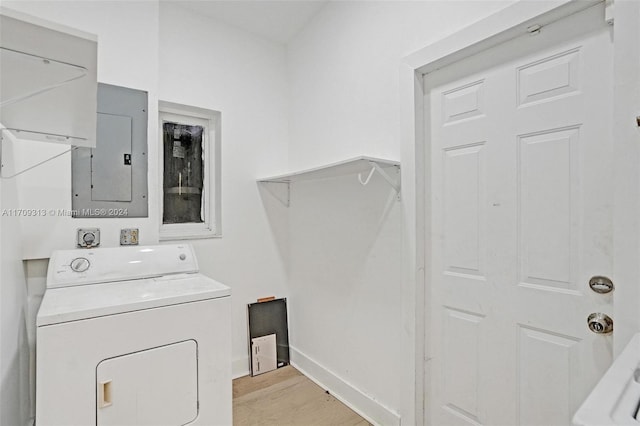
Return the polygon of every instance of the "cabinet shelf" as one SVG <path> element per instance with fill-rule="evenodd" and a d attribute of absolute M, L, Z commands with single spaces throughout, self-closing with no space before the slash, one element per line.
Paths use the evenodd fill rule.
<path fill-rule="evenodd" d="M 95 36 L 54 23 L 45 21 L 10 9 L 0 8 L 0 121 L 5 135 L 9 133 L 17 140 L 28 140 L 94 148 L 96 127 L 97 58 L 97 44 Z"/>
<path fill-rule="evenodd" d="M 11 104 L 70 83 L 87 75 L 88 70 L 81 66 L 66 63 L 45 57 L 10 49 L 0 46 L 0 61 L 2 73 L 0 96 L 0 107 L 5 107 Z"/>
<path fill-rule="evenodd" d="M 396 192 L 399 200 L 400 194 L 400 177 L 394 179 L 386 171 L 393 169 L 400 171 L 400 163 L 392 160 L 363 156 L 354 158 L 312 168 L 275 176 L 258 179 L 258 183 L 263 184 L 287 184 L 287 192 L 286 197 L 277 197 L 287 206 L 289 206 L 289 192 L 290 184 L 297 182 L 343 176 L 357 174 L 360 182 L 363 186 L 368 184 L 369 180 L 374 172 L 378 172 Z"/>
<path fill-rule="evenodd" d="M 95 36 L 8 9 L 0 8 L 0 163 L 2 163 L 2 150 L 5 143 L 41 142 L 70 145 L 70 151 L 78 147 L 95 148 L 97 75 L 97 42 Z M 58 155 L 34 164 L 9 176 L 2 173 L 4 165 L 0 167 L 0 178 L 11 178 L 58 157 Z"/>

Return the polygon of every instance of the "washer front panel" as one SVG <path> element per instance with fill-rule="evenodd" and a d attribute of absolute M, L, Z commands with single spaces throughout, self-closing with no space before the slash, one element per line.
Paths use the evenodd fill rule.
<path fill-rule="evenodd" d="M 198 416 L 191 425 L 232 425 L 231 352 L 231 329 L 228 322 L 231 317 L 231 296 L 220 298 L 70 322 L 37 327 L 37 350 L 36 417 L 38 426 L 59 425 L 85 425 L 96 424 L 96 368 L 104 360 L 182 341 L 195 340 L 198 346 L 198 390 L 200 405 Z"/>

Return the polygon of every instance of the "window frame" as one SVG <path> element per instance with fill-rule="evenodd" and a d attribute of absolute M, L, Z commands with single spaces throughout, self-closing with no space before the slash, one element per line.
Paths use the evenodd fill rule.
<path fill-rule="evenodd" d="M 158 115 L 159 141 L 160 152 L 158 156 L 159 172 L 159 240 L 163 241 L 214 238 L 222 236 L 221 227 L 220 203 L 221 197 L 220 149 L 221 143 L 221 112 L 212 110 L 163 101 L 159 101 Z M 163 223 L 164 207 L 164 156 L 163 125 L 166 121 L 205 126 L 202 144 L 204 169 L 202 207 L 202 223 L 179 223 L 167 224 Z"/>

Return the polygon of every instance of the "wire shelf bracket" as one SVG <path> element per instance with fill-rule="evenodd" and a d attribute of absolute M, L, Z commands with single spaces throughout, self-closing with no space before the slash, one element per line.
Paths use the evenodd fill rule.
<path fill-rule="evenodd" d="M 401 188 L 400 181 L 396 182 L 378 163 L 374 161 L 370 161 L 371 168 L 369 173 L 367 177 L 363 182 L 362 177 L 362 173 L 358 173 L 358 180 L 362 186 L 366 186 L 369 182 L 374 172 L 378 172 L 384 179 L 394 190 L 396 192 L 398 201 L 400 201 L 401 197 Z M 395 166 L 398 168 L 400 166 Z"/>
<path fill-rule="evenodd" d="M 5 167 L 3 154 L 5 141 L 7 139 L 13 139 L 13 142 L 19 142 L 16 138 L 9 136 L 14 129 L 0 128 L 0 179 L 11 179 L 51 161 L 63 155 L 73 151 L 79 148 L 78 146 L 73 146 L 69 149 L 55 155 L 51 157 L 36 163 L 10 175 L 5 175 L 4 172 Z M 44 135 L 47 136 L 55 136 L 61 138 L 71 138 L 66 136 L 56 135 Z"/>

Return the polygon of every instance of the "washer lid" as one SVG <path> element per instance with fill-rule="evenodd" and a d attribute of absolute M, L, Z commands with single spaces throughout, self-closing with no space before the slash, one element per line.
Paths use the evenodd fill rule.
<path fill-rule="evenodd" d="M 230 288 L 210 278 L 198 273 L 180 274 L 144 279 L 59 288 L 47 288 L 37 316 L 37 326 L 43 326 L 85 319 L 184 303 L 230 296 L 231 292 Z"/>

